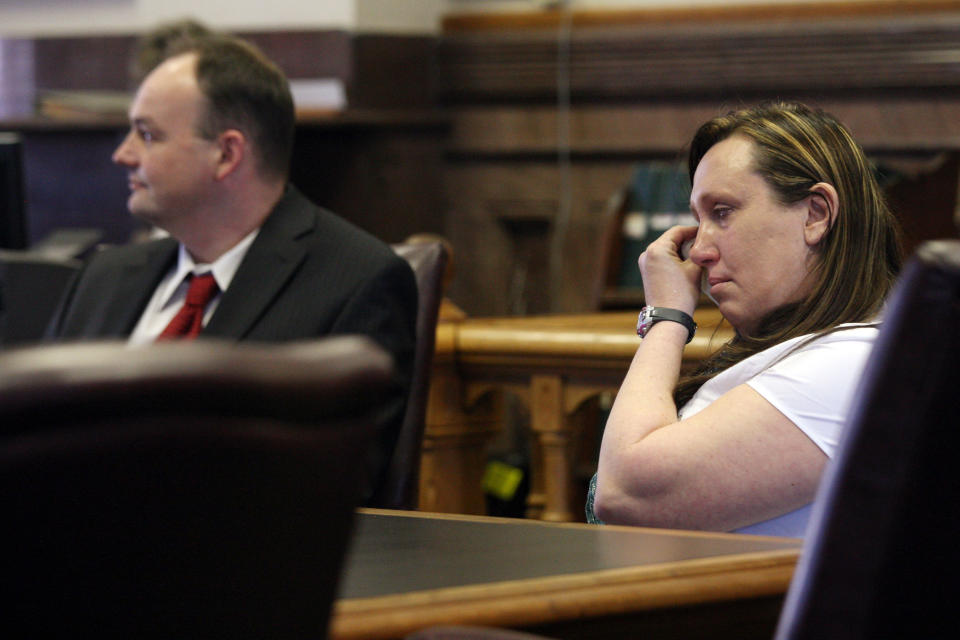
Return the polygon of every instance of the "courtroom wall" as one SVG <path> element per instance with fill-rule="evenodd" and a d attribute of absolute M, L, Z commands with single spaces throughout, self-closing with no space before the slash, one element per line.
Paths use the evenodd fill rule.
<path fill-rule="evenodd" d="M 699 8 L 574 12 L 572 16 L 491 14 L 477 19 L 446 16 L 438 54 L 439 97 L 453 123 L 446 164 L 447 202 L 446 233 L 457 250 L 458 276 L 451 287 L 450 296 L 472 315 L 584 312 L 601 304 L 613 238 L 626 234 L 615 203 L 645 163 L 676 163 L 698 124 L 729 108 L 773 98 L 797 99 L 832 111 L 846 123 L 883 170 L 895 210 L 906 230 L 908 251 L 926 238 L 953 237 L 960 152 L 960 66 L 954 53 L 960 49 L 960 2 L 943 0 L 851 0 L 847 2 L 722 4 Z M 635 270 L 635 254 L 611 263 Z M 630 210 L 653 215 L 661 210 Z"/>
<path fill-rule="evenodd" d="M 540 0 L 275 0 L 267 17 L 253 0 L 230 2 L 170 0 L 41 0 L 31 3 L 0 0 L 0 117 L 18 118 L 49 90 L 118 90 L 128 85 L 123 61 L 140 27 L 183 15 L 187 8 L 210 25 L 252 37 L 294 78 L 334 78 L 346 88 L 347 107 L 337 118 L 302 123 L 298 182 L 316 200 L 391 242 L 413 229 L 443 232 L 454 243 L 457 267 L 450 296 L 472 316 L 586 311 L 596 306 L 609 230 L 618 228 L 613 203 L 642 161 L 675 161 L 696 125 L 726 107 L 771 97 L 795 97 L 829 109 L 846 121 L 870 152 L 901 169 L 905 194 L 896 208 L 914 244 L 926 238 L 952 235 L 960 156 L 960 0 L 739 0 L 571 0 L 569 20 Z M 82 153 L 68 166 L 53 137 L 70 134 L 72 150 L 90 130 L 47 132 L 43 120 L 26 129 L 28 148 L 43 150 L 66 166 L 57 175 L 35 178 L 29 206 L 59 220 L 105 209 L 72 196 L 50 203 L 69 183 L 88 194 L 94 168 L 106 183 L 116 177 L 107 152 L 124 125 L 121 117 L 116 131 L 99 132 L 101 149 Z M 126 220 L 122 197 L 98 189 L 118 220 Z M 5 30 L 24 26 L 28 17 L 38 29 L 35 35 L 4 39 Z"/>
<path fill-rule="evenodd" d="M 350 31 L 408 33 L 437 33 L 440 16 L 452 13 L 527 12 L 558 4 L 544 0 L 321 0 L 273 0 L 269 3 L 258 0 L 89 0 L 74 2 L 67 0 L 15 1 L 0 2 L 0 36 L 36 36 L 125 33 L 143 30 L 159 22 L 192 16 L 216 27 L 229 30 L 295 29 L 342 29 Z M 797 4 L 817 2 L 822 0 L 642 0 L 568 0 L 567 6 L 578 10 L 729 5 L 734 4 Z"/>
<path fill-rule="evenodd" d="M 0 2 L 0 36 L 38 36 L 129 33 L 143 30 L 157 23 L 191 16 L 218 28 L 227 30 L 300 29 L 339 29 L 349 31 L 407 33 L 434 33 L 444 0 L 275 0 L 265 2 L 254 0 L 85 0 L 79 3 L 66 0 L 44 0 L 25 2 Z"/>

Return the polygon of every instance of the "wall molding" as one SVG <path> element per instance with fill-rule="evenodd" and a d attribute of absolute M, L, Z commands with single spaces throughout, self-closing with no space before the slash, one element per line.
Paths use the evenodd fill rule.
<path fill-rule="evenodd" d="M 960 3 L 956 0 L 857 0 L 842 2 L 801 2 L 769 4 L 749 4 L 694 7 L 659 7 L 628 9 L 604 9 L 572 10 L 568 16 L 558 9 L 547 9 L 538 11 L 493 13 L 475 13 L 465 12 L 444 16 L 441 29 L 446 33 L 464 33 L 486 31 L 555 29 L 567 19 L 573 27 L 640 26 L 694 23 L 817 20 L 844 18 L 885 17 L 907 17 L 960 11 Z"/>
<path fill-rule="evenodd" d="M 487 33 L 447 33 L 441 39 L 438 60 L 442 97 L 452 103 L 530 100 L 555 101 L 560 60 L 567 60 L 570 94 L 573 100 L 711 99 L 752 98 L 769 93 L 814 94 L 857 94 L 866 90 L 916 94 L 960 89 L 960 11 L 949 16 L 792 22 L 780 24 L 731 22 L 727 23 L 601 27 L 573 29 L 563 56 L 555 33 L 539 31 Z"/>
<path fill-rule="evenodd" d="M 401 109 L 433 107 L 435 97 L 435 37 L 418 35 L 392 35 L 351 33 L 346 31 L 321 29 L 316 30 L 260 31 L 241 31 L 236 34 L 255 43 L 291 78 L 336 78 L 344 82 L 350 108 L 378 108 Z M 125 91 L 134 89 L 128 68 L 138 36 L 121 34 L 109 36 L 57 36 L 0 40 L 7 50 L 16 43 L 16 54 L 31 68 L 32 77 L 7 78 L 0 72 L 0 87 L 6 95 L 15 90 L 33 95 L 45 91 Z M 10 60 L 4 60 L 2 70 L 12 67 Z"/>

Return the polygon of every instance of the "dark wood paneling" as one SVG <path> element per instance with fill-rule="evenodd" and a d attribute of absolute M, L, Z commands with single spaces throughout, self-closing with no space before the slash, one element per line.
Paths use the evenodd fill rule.
<path fill-rule="evenodd" d="M 128 62 L 131 58 L 135 40 L 134 36 L 99 36 L 95 37 L 54 37 L 38 38 L 34 40 L 34 54 L 35 82 L 37 90 L 127 90 L 130 84 Z"/>
<path fill-rule="evenodd" d="M 444 141 L 447 134 L 447 120 L 436 115 L 393 114 L 376 112 L 321 119 L 308 118 L 298 123 L 290 179 L 312 199 L 387 241 L 396 242 L 415 232 L 444 232 L 444 206 L 442 182 Z M 20 132 L 23 139 L 24 162 L 29 234 L 35 243 L 56 228 L 89 227 L 102 229 L 105 242 L 122 243 L 142 226 L 125 210 L 128 191 L 123 170 L 112 163 L 111 155 L 125 133 L 127 124 L 118 119 L 95 123 L 7 122 L 0 127 Z"/>
<path fill-rule="evenodd" d="M 916 166 L 912 170 L 900 171 L 887 189 L 890 206 L 898 215 L 903 232 L 905 250 L 910 254 L 924 241 L 929 239 L 957 237 L 958 229 L 954 219 L 954 212 L 957 206 L 958 180 L 960 173 L 960 152 L 955 150 L 941 154 Z"/>
<path fill-rule="evenodd" d="M 353 36 L 347 32 L 335 30 L 316 30 L 298 31 L 289 30 L 268 32 L 256 31 L 244 31 L 237 34 L 254 43 L 291 78 L 339 78 L 348 83 L 354 80 L 355 72 L 352 63 Z"/>
<path fill-rule="evenodd" d="M 647 159 L 677 160 L 699 124 L 729 109 L 771 98 L 799 99 L 835 113 L 873 156 L 929 158 L 960 148 L 960 2 L 863 2 L 675 10 L 623 12 L 571 12 L 568 50 L 562 42 L 561 12 L 481 18 L 476 23 L 449 21 L 439 44 L 440 93 L 453 121 L 447 176 L 450 201 L 447 230 L 458 249 L 458 264 L 468 272 L 453 283 L 454 299 L 469 312 L 480 315 L 532 311 L 578 312 L 590 309 L 604 266 L 601 238 L 608 220 L 601 205 L 627 183 L 634 163 Z M 908 250 L 924 239 L 955 235 L 956 167 L 949 160 L 931 172 L 904 176 L 891 190 L 892 203 L 905 225 Z M 558 90 L 558 67 L 568 60 L 569 96 Z M 572 193 L 569 222 L 563 226 L 559 195 Z M 504 224 L 503 220 L 524 220 L 536 209 L 540 225 Z M 561 247 L 563 266 L 539 266 Z"/>
<path fill-rule="evenodd" d="M 388 242 L 400 242 L 409 235 L 419 232 L 443 233 L 443 152 L 447 131 L 447 121 L 439 117 L 379 119 L 372 113 L 370 119 L 306 123 L 298 125 L 290 180 L 315 202 L 336 212 Z"/>
<path fill-rule="evenodd" d="M 591 28 L 572 30 L 569 45 L 569 76 L 571 97 L 583 100 L 682 97 L 729 98 L 783 92 L 922 90 L 936 91 L 960 86 L 957 50 L 960 45 L 960 16 L 953 15 L 932 20 L 908 19 L 882 23 L 875 19 L 837 22 L 812 22 Z M 522 34 L 448 34 L 440 42 L 441 95 L 452 101 L 485 100 L 553 99 L 557 96 L 558 60 L 562 60 L 556 32 L 533 32 Z"/>
<path fill-rule="evenodd" d="M 336 78 L 344 82 L 351 108 L 427 108 L 434 104 L 436 89 L 435 38 L 424 36 L 354 34 L 338 30 L 286 30 L 282 31 L 241 31 L 236 34 L 254 43 L 291 78 Z M 136 42 L 134 34 L 107 37 L 89 36 L 36 38 L 33 43 L 36 90 L 132 90 L 128 64 Z"/>
<path fill-rule="evenodd" d="M 864 17 L 907 18 L 923 15 L 955 12 L 958 8 L 957 0 L 856 0 L 850 1 L 822 0 L 818 2 L 798 2 L 767 4 L 737 3 L 673 7 L 664 2 L 662 6 L 627 9 L 578 9 L 565 12 L 556 7 L 537 11 L 473 13 L 466 11 L 445 16 L 442 22 L 444 33 L 465 33 L 487 31 L 517 31 L 555 29 L 566 21 L 575 27 L 650 26 L 669 24 L 719 23 L 764 21 L 831 20 Z"/>
<path fill-rule="evenodd" d="M 359 34 L 354 37 L 354 66 L 362 76 L 362 82 L 354 82 L 350 89 L 350 104 L 357 108 L 382 108 L 386 109 L 423 108 L 436 103 L 437 82 L 436 69 L 436 38 L 425 36 L 406 36 L 367 34 Z"/>
<path fill-rule="evenodd" d="M 609 158 L 636 159 L 646 155 L 677 157 L 701 123 L 732 108 L 752 102 L 745 100 L 721 100 L 681 101 L 666 97 L 661 100 L 611 104 L 577 104 L 569 113 L 569 145 L 572 156 L 585 160 Z M 937 151 L 946 148 L 960 148 L 960 93 L 926 97 L 897 95 L 883 96 L 866 92 L 859 96 L 780 94 L 784 98 L 803 99 L 834 114 L 844 122 L 864 148 L 871 152 Z M 558 135 L 564 116 L 555 106 L 518 102 L 498 105 L 464 105 L 451 108 L 453 127 L 449 149 L 455 157 L 497 159 L 538 158 L 557 157 L 559 140 Z"/>
<path fill-rule="evenodd" d="M 443 232 L 443 152 L 449 123 L 433 107 L 435 81 L 434 38 L 418 36 L 366 36 L 338 30 L 292 30 L 275 32 L 247 31 L 238 33 L 257 45 L 292 78 L 338 78 L 344 82 L 349 103 L 345 113 L 318 117 L 303 113 L 298 125 L 291 177 L 311 198 L 388 241 L 398 242 L 413 232 Z M 124 242 L 139 226 L 126 211 L 127 190 L 122 170 L 112 164 L 110 157 L 128 124 L 121 114 L 67 121 L 35 118 L 29 113 L 16 113 L 17 121 L 0 122 L 0 129 L 22 132 L 30 234 L 34 242 L 58 227 L 95 227 L 103 230 L 106 242 Z M 137 37 L 130 34 L 106 37 L 92 36 L 38 38 L 17 47 L 16 54 L 29 56 L 35 70 L 33 91 L 58 90 L 128 90 L 128 63 Z M 30 81 L 17 76 L 17 83 Z"/>
<path fill-rule="evenodd" d="M 569 219 L 565 225 L 559 225 L 566 172 L 548 158 L 526 159 L 464 159 L 449 161 L 445 177 L 449 202 L 445 230 L 456 251 L 456 274 L 449 293 L 457 304 L 472 315 L 523 315 L 561 310 L 574 311 L 592 309 L 600 246 L 608 197 L 629 180 L 634 159 L 602 159 L 575 164 L 570 175 Z"/>
<path fill-rule="evenodd" d="M 123 90 L 132 89 L 128 66 L 136 43 L 136 34 L 104 37 L 100 36 L 45 37 L 34 39 L 34 60 L 37 89 L 42 90 Z M 255 43 L 291 78 L 335 77 L 348 82 L 353 81 L 355 73 L 352 63 L 352 36 L 347 32 L 327 30 L 315 31 L 239 32 L 239 35 Z"/>

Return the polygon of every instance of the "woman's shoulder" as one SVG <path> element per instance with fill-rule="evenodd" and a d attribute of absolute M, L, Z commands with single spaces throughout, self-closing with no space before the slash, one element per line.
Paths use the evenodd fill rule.
<path fill-rule="evenodd" d="M 854 392 L 858 384 L 878 333 L 878 325 L 871 324 L 841 325 L 826 333 L 803 337 L 777 357 L 768 360 L 765 367 L 745 382 L 812 439 L 828 456 L 832 456 Z"/>
<path fill-rule="evenodd" d="M 798 372 L 804 372 L 801 378 L 807 381 L 818 381 L 829 385 L 833 375 L 848 376 L 850 371 L 862 365 L 871 350 L 878 333 L 879 322 L 841 324 L 824 333 L 803 335 L 783 341 L 749 357 L 721 372 L 704 384 L 683 412 L 685 417 L 692 414 L 689 410 L 695 408 L 694 413 L 727 391 L 741 384 L 755 382 L 759 377 L 794 379 Z"/>
<path fill-rule="evenodd" d="M 878 332 L 878 323 L 844 323 L 824 333 L 802 335 L 783 341 L 749 357 L 720 373 L 713 379 L 720 388 L 729 389 L 752 378 L 782 362 L 820 360 L 826 357 L 833 359 L 838 357 L 843 358 L 845 353 L 857 353 L 870 351 Z"/>
<path fill-rule="evenodd" d="M 786 340 L 756 354 L 747 360 L 755 360 L 767 366 L 796 354 L 833 348 L 842 348 L 842 345 L 855 345 L 872 346 L 878 335 L 880 322 L 865 322 L 863 323 L 847 323 L 836 326 L 824 332 L 803 335 Z"/>
<path fill-rule="evenodd" d="M 834 372 L 844 375 L 868 356 L 875 342 L 879 332 L 879 325 L 874 323 L 840 325 L 825 333 L 803 336 L 786 341 L 769 350 L 758 369 L 778 371 L 809 368 L 813 371 L 821 371 L 825 380 Z"/>

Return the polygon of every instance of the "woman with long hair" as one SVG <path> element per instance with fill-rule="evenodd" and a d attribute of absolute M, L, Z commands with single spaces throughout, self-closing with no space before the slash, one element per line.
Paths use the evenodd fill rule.
<path fill-rule="evenodd" d="M 672 227 L 638 258 L 646 301 L 637 330 L 643 337 L 607 421 L 587 514 L 608 523 L 802 536 L 820 474 L 834 450 L 863 367 L 877 333 L 882 306 L 902 263 L 899 231 L 862 149 L 833 116 L 797 103 L 773 103 L 729 113 L 702 124 L 690 144 L 688 167 L 692 185 L 690 207 L 699 225 Z M 688 376 L 680 376 L 681 352 L 696 328 L 691 319 L 702 284 L 735 331 L 735 338 Z M 689 244 L 689 258 L 681 252 Z"/>

